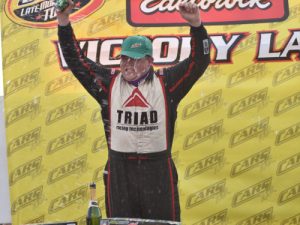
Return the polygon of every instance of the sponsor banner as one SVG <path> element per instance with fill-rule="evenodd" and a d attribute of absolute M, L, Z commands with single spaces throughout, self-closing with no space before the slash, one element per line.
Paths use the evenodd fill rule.
<path fill-rule="evenodd" d="M 2 57 L 2 45 L 0 45 L 0 109 L 0 163 L 0 175 L 1 179 L 0 192 L 0 200 L 1 198 L 0 207 L 0 223 L 10 223 L 11 221 L 10 206 L 9 189 L 8 174 L 8 170 L 6 150 L 6 139 L 5 141 L 6 134 L 5 130 L 4 109 L 4 99 L 3 78 Z M 0 41 L 2 44 L 2 32 L 0 35 Z"/>
<path fill-rule="evenodd" d="M 266 65 L 262 62 L 279 61 L 277 62 L 288 61 L 297 61 L 298 58 L 293 58 L 294 53 L 299 49 L 299 44 L 293 45 L 300 39 L 300 29 L 291 30 L 289 37 L 286 37 L 285 41 L 286 43 L 281 51 L 276 51 L 271 47 L 275 45 L 274 40 L 277 34 L 273 32 L 258 31 L 259 39 L 255 46 L 257 53 L 253 56 L 255 64 L 246 65 L 245 67 L 231 73 L 227 82 L 227 87 L 235 87 L 254 76 L 258 76 L 260 74 L 266 69 Z M 189 54 L 191 50 L 188 44 L 190 41 L 190 37 L 179 35 L 166 35 L 162 37 L 158 36 L 149 37 L 152 41 L 153 48 L 154 66 L 160 67 L 166 65 L 172 65 L 185 59 Z M 116 57 L 120 51 L 120 47 L 126 37 L 105 38 L 101 37 L 100 38 L 92 39 L 88 38 L 79 40 L 79 45 L 85 52 L 86 56 L 95 62 L 108 67 L 118 67 L 120 60 Z M 233 53 L 239 53 L 244 51 L 241 48 L 240 51 L 234 52 L 235 49 L 242 46 L 242 41 L 247 39 L 248 33 L 240 33 L 238 34 L 227 35 L 217 34 L 211 34 L 210 38 L 212 45 L 212 50 L 216 53 L 212 55 L 211 60 L 213 64 L 229 63 L 233 63 L 234 57 Z M 69 69 L 62 54 L 61 48 L 58 41 L 54 41 L 58 54 L 60 66 L 64 69 Z M 8 58 L 15 53 L 14 52 L 7 56 L 7 64 L 14 63 L 13 59 Z M 282 74 L 278 79 L 284 79 Z M 276 76 L 280 76 L 280 74 L 276 74 Z"/>
<path fill-rule="evenodd" d="M 264 1 L 264 0 L 233 1 L 227 0 L 209 0 L 211 1 L 203 0 L 197 0 L 199 1 L 190 0 L 186 1 L 182 0 L 177 1 L 167 0 L 126 0 L 127 4 L 128 20 L 132 25 L 139 26 L 160 26 L 181 25 L 185 23 L 178 12 L 179 5 L 184 2 L 191 2 L 196 3 L 201 10 L 201 17 L 205 24 L 231 24 L 254 23 L 284 20 L 288 15 L 288 1 L 284 0 L 273 1 L 271 0 Z"/>
<path fill-rule="evenodd" d="M 8 17 L 13 21 L 22 25 L 30 27 L 43 28 L 52 28 L 57 26 L 56 17 L 55 1 L 45 0 L 22 0 L 16 1 L 8 0 L 5 5 L 5 12 Z M 91 14 L 101 7 L 105 1 L 102 0 L 86 0 L 82 1 L 74 1 L 75 7 L 71 15 L 72 22 L 76 22 L 89 14 Z"/>
<path fill-rule="evenodd" d="M 0 113 L 0 175 L 1 179 L 0 190 L 0 223 L 10 223 L 11 221 L 10 205 L 9 188 L 9 184 L 8 165 L 6 151 L 6 139 L 5 141 L 6 134 L 5 129 L 4 114 L 4 110 L 2 110 L 4 106 L 4 101 L 3 96 L 0 96 L 0 104 L 1 108 Z"/>
<path fill-rule="evenodd" d="M 0 48 L 1 52 L 0 53 L 1 62 L 0 60 L 0 97 L 3 97 L 4 93 L 3 84 L 3 75 L 2 60 L 2 48 Z M 2 37 L 0 40 L 2 43 Z M 1 38 L 1 34 L 0 36 Z"/>
<path fill-rule="evenodd" d="M 300 134 L 300 94 L 299 90 L 300 76 L 300 31 L 299 27 L 300 5 L 297 0 L 233 0 L 193 0 L 201 9 L 201 14 L 211 42 L 211 63 L 205 72 L 178 106 L 172 153 L 178 172 L 182 223 L 186 225 L 245 225 L 272 224 L 276 225 L 299 224 L 300 184 L 299 174 L 300 170 L 299 138 Z M 7 146 L 5 150 L 8 165 L 7 180 L 10 192 L 13 224 L 46 223 L 50 221 L 75 221 L 79 224 L 86 224 L 85 217 L 88 202 L 88 182 L 97 182 L 97 196 L 104 218 L 106 218 L 103 176 L 107 158 L 107 146 L 100 106 L 85 90 L 72 74 L 65 61 L 57 38 L 56 19 L 53 1 L 43 0 L 4 1 L 1 9 L 4 83 L 4 120 Z M 110 68 L 118 69 L 120 48 L 126 36 L 138 34 L 148 36 L 153 45 L 154 67 L 158 69 L 171 66 L 184 60 L 191 53 L 189 29 L 178 14 L 177 7 L 183 1 L 155 0 L 85 0 L 75 2 L 76 7 L 71 16 L 72 24 L 81 49 L 90 60 Z M 128 124 L 146 120 L 155 123 L 160 117 L 154 110 L 147 114 L 118 111 L 115 115 L 125 124 L 116 129 L 133 129 Z M 148 107 L 151 102 L 136 90 L 135 96 L 126 100 L 125 105 L 130 106 L 137 104 Z"/>

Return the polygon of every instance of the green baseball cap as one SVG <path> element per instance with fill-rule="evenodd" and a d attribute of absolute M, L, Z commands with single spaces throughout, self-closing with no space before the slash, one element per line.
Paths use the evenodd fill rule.
<path fill-rule="evenodd" d="M 138 35 L 136 36 L 130 36 L 125 39 L 121 47 L 121 51 L 120 55 L 124 55 L 135 59 L 139 59 L 144 57 L 147 56 L 152 56 L 153 49 L 152 48 L 152 44 L 150 40 L 147 37 Z"/>

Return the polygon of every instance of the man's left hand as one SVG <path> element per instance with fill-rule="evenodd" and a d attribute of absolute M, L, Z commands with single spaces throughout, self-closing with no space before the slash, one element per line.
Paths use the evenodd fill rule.
<path fill-rule="evenodd" d="M 198 27 L 201 25 L 200 12 L 199 8 L 195 3 L 187 2 L 185 3 L 181 3 L 179 6 L 179 12 L 182 18 L 186 20 L 190 25 L 194 27 Z"/>

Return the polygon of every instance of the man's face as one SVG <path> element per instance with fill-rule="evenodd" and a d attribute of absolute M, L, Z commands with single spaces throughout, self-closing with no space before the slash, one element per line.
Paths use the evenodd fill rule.
<path fill-rule="evenodd" d="M 121 58 L 120 65 L 121 71 L 123 78 L 127 81 L 133 81 L 138 79 L 146 73 L 149 69 L 152 64 L 153 60 L 152 58 L 147 56 L 143 58 L 139 59 L 134 59 L 127 56 L 122 55 Z"/>

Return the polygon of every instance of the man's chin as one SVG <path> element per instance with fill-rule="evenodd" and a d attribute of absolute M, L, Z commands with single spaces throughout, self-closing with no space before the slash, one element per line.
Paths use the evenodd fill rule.
<path fill-rule="evenodd" d="M 136 76 L 124 75 L 123 76 L 124 80 L 129 81 L 127 82 L 134 81 L 136 78 Z"/>

